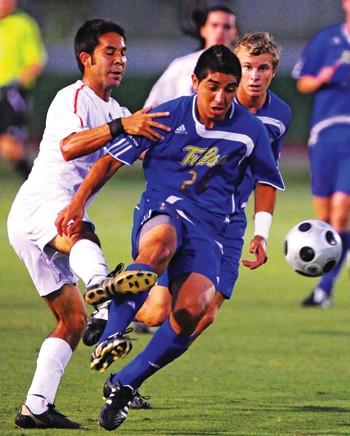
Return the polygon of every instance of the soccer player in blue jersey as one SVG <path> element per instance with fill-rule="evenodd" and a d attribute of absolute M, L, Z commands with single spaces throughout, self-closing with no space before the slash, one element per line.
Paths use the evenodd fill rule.
<path fill-rule="evenodd" d="M 280 50 L 269 34 L 265 32 L 258 32 L 246 35 L 239 40 L 235 48 L 234 52 L 240 61 L 242 69 L 242 76 L 235 99 L 236 103 L 245 107 L 259 119 L 263 122 L 267 130 L 276 164 L 278 165 L 285 135 L 290 124 L 291 118 L 291 111 L 289 106 L 274 93 L 268 89 L 275 74 L 280 60 Z M 214 321 L 217 312 L 225 300 L 231 298 L 238 275 L 239 265 L 242 252 L 244 234 L 247 224 L 245 210 L 250 194 L 254 191 L 255 181 L 248 167 L 242 182 L 238 188 L 236 213 L 232 216 L 224 238 L 224 255 L 222 261 L 219 284 L 213 300 L 206 314 L 202 319 L 195 332 L 196 337 Z"/>
<path fill-rule="evenodd" d="M 172 311 L 140 354 L 111 379 L 111 390 L 99 416 L 100 425 L 109 430 L 119 427 L 127 416 L 129 403 L 144 380 L 183 354 L 193 339 L 193 332 L 208 309 L 217 288 L 222 256 L 222 240 L 231 216 L 235 211 L 235 194 L 248 166 L 255 181 L 255 235 L 250 244 L 250 252 L 256 255 L 255 261 L 245 260 L 244 265 L 254 270 L 267 261 L 266 240 L 276 199 L 276 189 L 285 189 L 269 143 L 266 130 L 261 122 L 240 105 L 233 102 L 241 76 L 239 59 L 224 45 L 214 45 L 200 56 L 193 74 L 193 85 L 197 92 L 197 96 L 183 97 L 163 104 L 157 109 L 169 112 L 171 116 L 163 121 L 172 129 L 159 141 L 146 141 L 139 137 L 121 135 L 108 146 L 108 154 L 95 164 L 69 205 L 61 211 L 56 221 L 58 233 L 70 234 L 81 221 L 87 201 L 121 166 L 131 164 L 147 150 L 143 163 L 147 186 L 137 207 L 139 212 L 135 214 L 133 230 L 133 256 L 136 262 L 126 268 L 155 272 L 159 277 L 167 269 L 172 300 Z M 85 299 L 95 305 L 114 294 L 111 288 L 109 296 L 85 291 Z M 113 319 L 113 299 L 109 315 Z"/>
<path fill-rule="evenodd" d="M 242 76 L 235 99 L 236 103 L 245 107 L 263 122 L 267 130 L 275 159 L 278 164 L 284 138 L 291 119 L 291 112 L 289 106 L 271 91 L 268 89 L 275 74 L 280 60 L 280 49 L 267 32 L 259 32 L 246 35 L 237 42 L 235 52 L 242 66 Z M 246 226 L 245 208 L 255 183 L 249 170 L 247 172 L 239 188 L 240 198 L 236 203 L 238 211 L 232 216 L 230 227 L 223 240 L 224 252 L 218 289 L 207 313 L 202 319 L 196 329 L 195 338 L 214 321 L 217 311 L 225 300 L 231 298 L 237 278 L 243 243 L 243 239 Z M 166 277 L 161 277 L 153 288 L 149 296 L 137 314 L 137 319 L 144 321 L 148 325 L 155 326 L 160 325 L 170 311 L 171 297 L 168 291 Z M 110 346 L 110 336 L 115 332 L 108 328 L 104 329 L 108 315 L 107 304 L 91 314 L 86 331 L 86 340 L 90 340 L 89 346 L 99 341 L 98 352 L 94 352 L 92 367 L 97 370 L 101 370 L 100 351 Z M 123 332 L 133 318 L 133 312 L 126 318 L 124 309 L 120 308 L 119 323 L 116 331 Z M 105 367 L 112 362 L 107 360 L 107 354 L 104 354 L 103 363 Z"/>
<path fill-rule="evenodd" d="M 340 272 L 350 246 L 349 236 L 350 218 L 350 103 L 350 0 L 342 0 L 342 5 L 346 18 L 344 23 L 333 25 L 322 30 L 313 38 L 305 48 L 293 70 L 292 75 L 297 81 L 297 89 L 303 93 L 314 93 L 314 100 L 310 125 L 311 129 L 308 142 L 311 173 L 311 186 L 316 217 L 321 220 L 328 222 L 339 232 L 343 246 L 342 255 L 339 263 L 333 270 L 322 277 L 310 295 L 302 301 L 302 305 L 308 307 L 321 307 L 325 308 L 331 306 L 334 284 Z"/>

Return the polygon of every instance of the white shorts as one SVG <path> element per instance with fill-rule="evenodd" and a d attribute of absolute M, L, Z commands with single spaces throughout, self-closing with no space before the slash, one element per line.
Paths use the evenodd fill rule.
<path fill-rule="evenodd" d="M 45 296 L 60 289 L 64 284 L 71 283 L 78 284 L 78 278 L 71 269 L 69 263 L 69 255 L 60 252 L 47 244 L 58 234 L 54 222 L 59 211 L 67 205 L 70 199 L 70 195 L 64 196 L 50 196 L 51 198 L 41 198 L 40 203 L 33 195 L 24 195 L 23 189 L 21 189 L 13 204 L 8 217 L 8 232 L 9 240 L 16 253 L 26 266 L 36 288 L 38 292 L 41 296 Z M 86 213 L 84 220 L 93 224 Z"/>

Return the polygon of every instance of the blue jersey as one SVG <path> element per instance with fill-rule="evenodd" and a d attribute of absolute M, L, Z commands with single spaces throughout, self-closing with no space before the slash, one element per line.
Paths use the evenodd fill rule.
<path fill-rule="evenodd" d="M 258 109 L 255 115 L 264 125 L 267 130 L 273 155 L 277 165 L 278 165 L 285 135 L 289 127 L 291 120 L 291 110 L 289 106 L 274 93 L 268 89 L 266 101 L 262 107 Z M 249 168 L 248 168 L 243 179 L 241 184 L 238 189 L 239 195 L 239 207 L 245 207 L 249 197 L 255 186 L 255 182 Z M 235 101 L 240 104 L 236 96 Z"/>
<path fill-rule="evenodd" d="M 255 182 L 249 168 L 248 168 L 238 189 L 237 202 L 239 202 L 239 207 L 236 213 L 232 216 L 223 240 L 223 256 L 218 287 L 220 291 L 226 298 L 230 298 L 237 279 L 244 238 L 247 222 L 245 214 L 245 209 L 248 199 L 252 192 L 255 186 Z M 264 124 L 270 139 L 270 144 L 276 164 L 278 164 L 285 134 L 290 124 L 291 118 L 291 111 L 289 106 L 275 94 L 268 89 L 265 105 L 257 111 L 255 116 Z M 240 104 L 236 97 L 235 101 Z"/>
<path fill-rule="evenodd" d="M 284 185 L 276 164 L 265 128 L 259 120 L 238 104 L 233 103 L 225 119 L 208 129 L 198 119 L 196 106 L 197 96 L 189 96 L 176 99 L 158 106 L 155 111 L 169 111 L 171 116 L 158 120 L 171 127 L 171 132 L 165 133 L 163 140 L 151 141 L 146 138 L 121 135 L 106 147 L 108 152 L 117 159 L 126 164 L 132 164 L 147 149 L 143 164 L 147 185 L 147 190 L 165 198 L 174 198 L 181 203 L 181 208 L 194 215 L 201 211 L 202 216 L 209 214 L 225 219 L 235 211 L 235 199 L 236 191 L 242 179 L 241 167 L 249 165 L 255 180 L 284 190 Z"/>
<path fill-rule="evenodd" d="M 350 143 L 350 106 L 349 102 L 350 96 L 350 36 L 347 32 L 345 23 L 327 27 L 316 34 L 303 51 L 299 59 L 292 72 L 292 77 L 298 79 L 303 76 L 308 75 L 316 76 L 323 67 L 336 65 L 336 69 L 334 74 L 330 83 L 324 85 L 315 93 L 311 121 L 311 130 L 309 144 L 314 145 L 322 134 L 324 140 L 328 140 L 333 141 L 335 137 L 341 138 L 344 143 Z"/>

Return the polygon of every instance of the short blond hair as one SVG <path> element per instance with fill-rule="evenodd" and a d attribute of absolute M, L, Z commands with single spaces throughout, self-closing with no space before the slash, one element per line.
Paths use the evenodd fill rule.
<path fill-rule="evenodd" d="M 275 43 L 271 35 L 267 32 L 257 32 L 253 33 L 247 34 L 240 38 L 235 47 L 234 52 L 239 58 L 239 53 L 244 51 L 254 56 L 257 56 L 263 54 L 271 54 L 273 59 L 272 61 L 274 70 L 276 69 L 279 63 L 281 50 L 279 46 Z"/>

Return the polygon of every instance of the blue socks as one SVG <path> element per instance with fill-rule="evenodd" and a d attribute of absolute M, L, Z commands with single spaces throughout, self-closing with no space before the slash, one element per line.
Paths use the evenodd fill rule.
<path fill-rule="evenodd" d="M 332 295 L 333 285 L 334 287 L 334 282 L 337 278 L 342 268 L 348 250 L 350 245 L 349 243 L 350 235 L 348 232 L 339 233 L 342 243 L 343 248 L 340 260 L 337 266 L 331 271 L 323 276 L 317 285 L 317 287 L 322 289 L 328 296 Z"/>
<path fill-rule="evenodd" d="M 112 335 L 118 332 L 123 333 L 128 326 L 134 319 L 135 315 L 142 306 L 147 298 L 150 291 L 145 291 L 137 294 L 123 295 L 122 294 L 115 297 L 111 302 L 108 313 L 108 320 L 99 342 L 100 343 Z"/>
<path fill-rule="evenodd" d="M 188 348 L 188 346 L 192 339 L 192 335 L 188 336 L 178 335 L 173 329 L 170 324 L 168 317 L 159 328 L 143 351 L 133 360 L 120 371 L 112 377 L 113 384 L 118 380 L 121 384 L 130 386 L 135 390 L 149 377 L 157 371 L 171 362 L 183 354 Z"/>
<path fill-rule="evenodd" d="M 125 268 L 125 271 L 132 270 L 143 270 L 147 271 L 154 272 L 154 270 L 150 265 L 142 263 L 133 263 L 129 265 Z"/>

